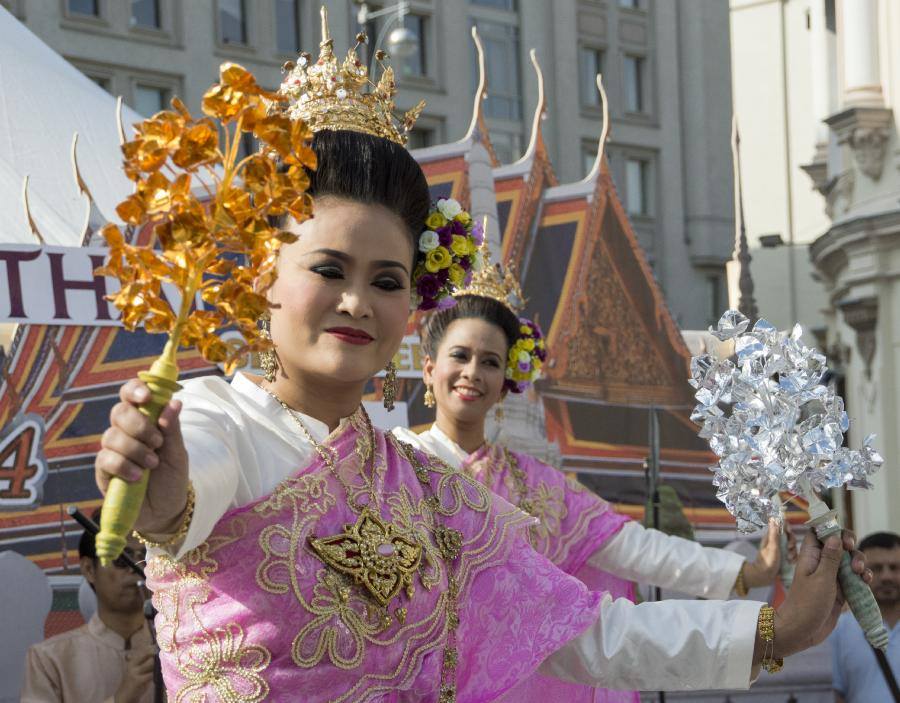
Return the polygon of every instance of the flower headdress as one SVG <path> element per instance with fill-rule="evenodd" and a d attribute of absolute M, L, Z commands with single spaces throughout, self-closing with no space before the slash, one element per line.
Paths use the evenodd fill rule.
<path fill-rule="evenodd" d="M 423 311 L 451 307 L 455 304 L 454 294 L 462 287 L 469 285 L 481 265 L 479 249 L 484 243 L 484 233 L 482 225 L 474 222 L 470 214 L 454 199 L 440 199 L 432 208 L 426 221 L 426 229 L 420 234 L 418 242 L 418 262 L 414 271 L 415 302 L 418 309 Z"/>
<path fill-rule="evenodd" d="M 504 387 L 508 391 L 515 393 L 523 393 L 540 375 L 542 366 L 547 356 L 546 345 L 539 326 L 536 322 L 519 316 L 519 337 L 509 349 Z M 472 275 L 466 286 L 455 292 L 455 297 L 474 296 L 492 299 L 502 304 L 518 317 L 524 305 L 524 296 L 517 278 L 511 268 L 504 270 L 500 263 L 492 265 L 489 247 L 482 234 L 483 241 L 480 245 L 481 268 Z"/>

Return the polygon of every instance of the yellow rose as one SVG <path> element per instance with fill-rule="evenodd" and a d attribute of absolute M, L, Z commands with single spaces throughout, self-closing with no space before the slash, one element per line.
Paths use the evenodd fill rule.
<path fill-rule="evenodd" d="M 529 351 L 533 351 L 535 346 L 534 340 L 529 338 L 521 341 L 522 346 L 524 350 Z"/>
<path fill-rule="evenodd" d="M 446 225 L 447 224 L 447 220 L 438 210 L 429 215 L 426 221 L 426 225 L 430 230 L 435 230 Z"/>
<path fill-rule="evenodd" d="M 466 211 L 464 210 L 457 214 L 454 219 L 465 227 L 468 227 L 472 220 L 471 215 Z"/>
<path fill-rule="evenodd" d="M 530 326 L 526 325 L 521 325 L 520 328 L 520 333 L 522 334 L 526 334 L 530 335 L 531 334 L 531 330 Z"/>
<path fill-rule="evenodd" d="M 464 257 L 475 251 L 471 241 L 466 237 L 459 235 L 453 235 L 451 245 L 450 247 L 453 253 L 460 257 Z"/>
<path fill-rule="evenodd" d="M 427 270 L 432 273 L 435 273 L 442 269 L 449 268 L 452 262 L 452 258 L 448 250 L 444 246 L 440 246 L 428 253 L 425 264 Z"/>
<path fill-rule="evenodd" d="M 464 283 L 466 272 L 459 264 L 451 264 L 449 271 L 450 282 L 455 286 L 460 286 Z"/>

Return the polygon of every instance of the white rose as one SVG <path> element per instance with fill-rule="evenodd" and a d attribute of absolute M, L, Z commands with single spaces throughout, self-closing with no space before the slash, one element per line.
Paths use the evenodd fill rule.
<path fill-rule="evenodd" d="M 438 247 L 439 243 L 439 237 L 437 233 L 433 231 L 427 230 L 420 235 L 418 247 L 420 252 L 427 253 Z"/>
<path fill-rule="evenodd" d="M 454 199 L 439 199 L 436 206 L 443 216 L 449 220 L 453 220 L 462 210 L 461 205 Z"/>
<path fill-rule="evenodd" d="M 529 352 L 525 351 L 520 351 L 518 357 L 519 362 L 524 363 L 528 363 L 530 360 L 530 356 Z"/>

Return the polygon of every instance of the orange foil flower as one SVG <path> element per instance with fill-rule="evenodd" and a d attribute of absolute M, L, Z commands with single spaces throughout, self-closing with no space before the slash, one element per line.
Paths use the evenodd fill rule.
<path fill-rule="evenodd" d="M 109 298 L 121 312 L 123 325 L 130 330 L 142 325 L 150 332 L 169 334 L 172 341 L 182 347 L 196 346 L 207 361 L 224 364 L 229 373 L 247 353 L 266 350 L 270 344 L 260 336 L 256 321 L 269 309 L 265 294 L 276 278 L 275 261 L 280 244 L 295 241 L 295 235 L 271 226 L 271 217 L 289 213 L 300 222 L 310 217 L 312 208 L 308 170 L 316 168 L 316 157 L 310 146 L 312 134 L 304 123 L 290 119 L 270 109 L 279 96 L 262 89 L 249 71 L 231 63 L 221 66 L 219 81 L 206 92 L 201 105 L 206 116 L 196 120 L 178 98 L 172 101 L 172 110 L 161 112 L 135 126 L 135 138 L 123 146 L 125 174 L 135 183 L 135 191 L 116 208 L 130 232 L 149 226 L 154 234 L 150 246 L 133 246 L 116 225 L 109 224 L 102 230 L 109 247 L 109 261 L 95 273 L 118 278 L 121 289 Z M 238 160 L 241 136 L 249 132 L 260 142 L 261 151 Z M 217 334 L 227 326 L 238 329 L 246 342 L 238 347 L 224 343 Z"/>

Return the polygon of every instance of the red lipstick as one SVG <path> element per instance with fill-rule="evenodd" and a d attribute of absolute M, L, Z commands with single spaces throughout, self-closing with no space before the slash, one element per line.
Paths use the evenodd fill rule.
<path fill-rule="evenodd" d="M 345 343 L 357 345 L 367 345 L 374 341 L 373 337 L 363 330 L 349 327 L 334 327 L 326 329 L 327 332 Z"/>

